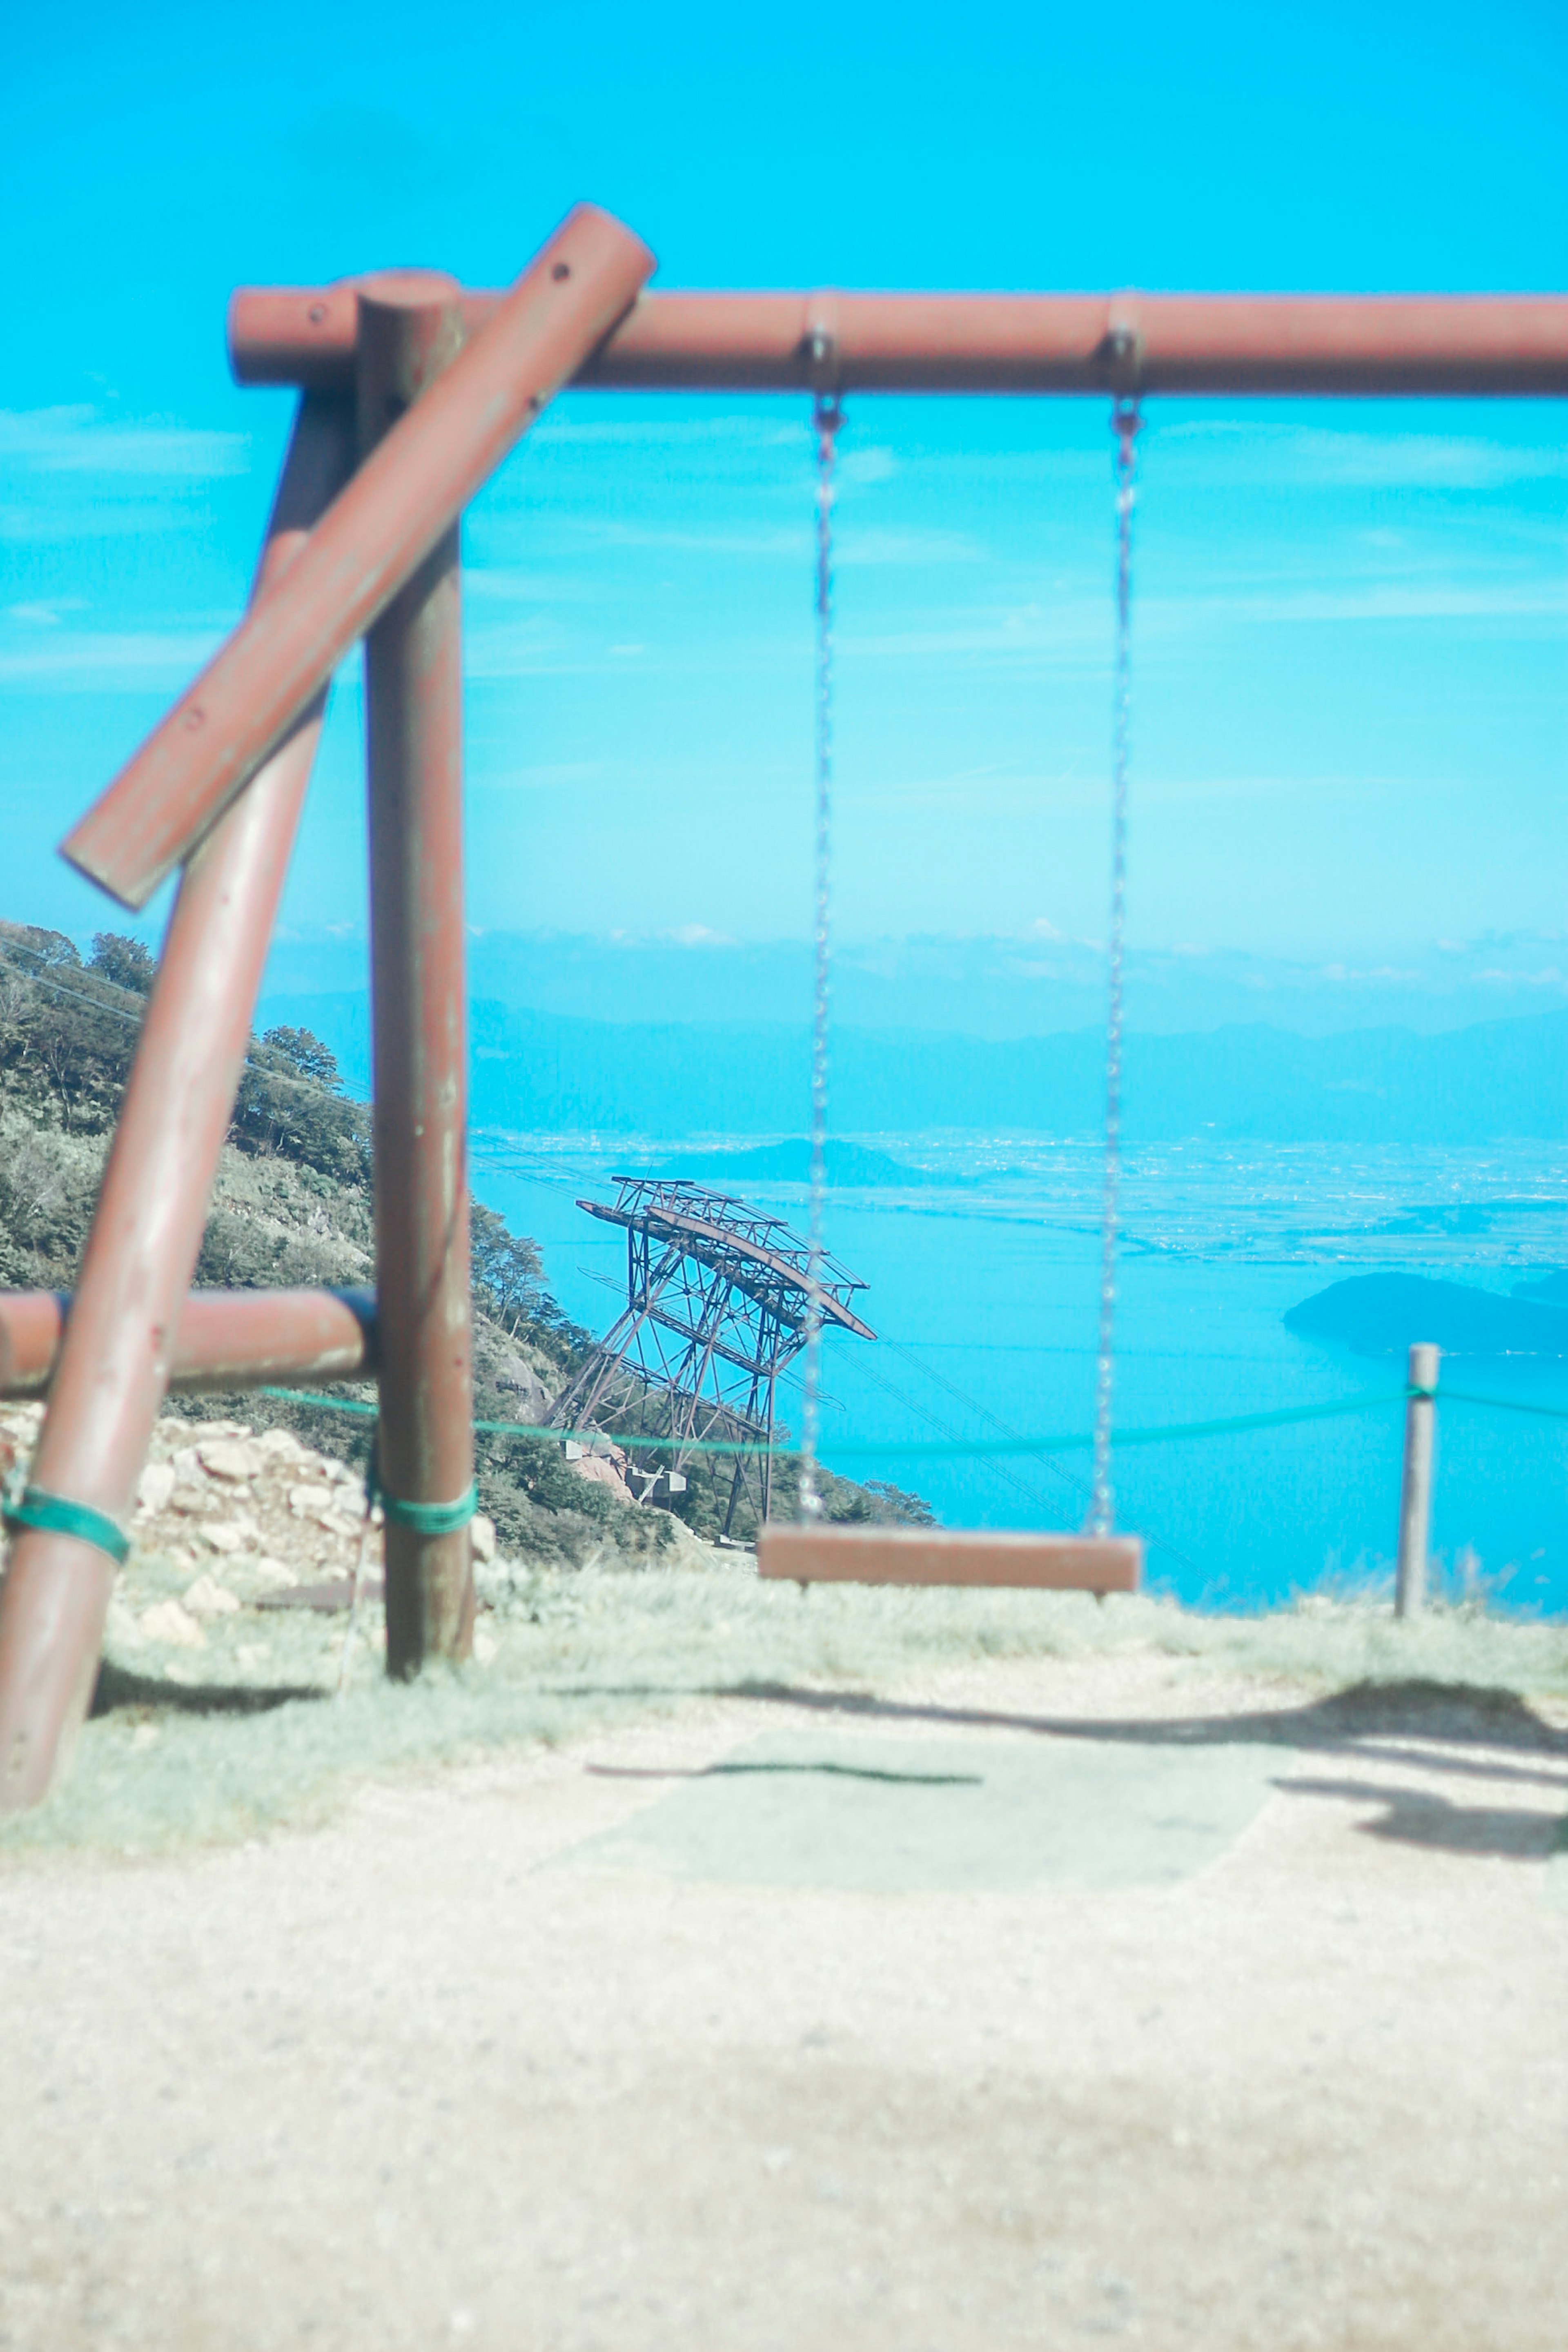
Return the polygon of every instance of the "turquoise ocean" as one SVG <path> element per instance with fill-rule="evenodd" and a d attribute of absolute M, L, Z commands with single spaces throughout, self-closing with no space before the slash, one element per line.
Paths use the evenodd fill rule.
<path fill-rule="evenodd" d="M 1023 1136 L 928 1133 L 857 1137 L 909 1172 L 875 1186 L 835 1188 L 827 1202 L 827 1247 L 868 1286 L 857 1306 L 879 1336 L 873 1343 L 834 1333 L 825 1342 L 822 1455 L 832 1465 L 917 1490 L 946 1525 L 1077 1528 L 1085 1517 L 1090 1456 L 1071 1447 L 993 1459 L 900 1454 L 908 1444 L 1087 1432 L 1093 1419 L 1100 1166 L 1098 1146 Z M 1286 1330 L 1286 1310 L 1351 1274 L 1416 1273 L 1500 1293 L 1568 1264 L 1568 1148 L 1531 1142 L 1466 1150 L 1197 1141 L 1131 1149 L 1125 1156 L 1118 1273 L 1115 1423 L 1128 1430 L 1305 1407 L 1403 1385 L 1404 1354 L 1363 1358 Z M 1194 1605 L 1237 1609 L 1387 1582 L 1396 1535 L 1404 1407 L 1394 1401 L 1353 1415 L 1120 1450 L 1115 1460 L 1117 1524 L 1147 1538 L 1150 1584 Z M 1568 1612 L 1568 1418 L 1441 1402 L 1432 1540 L 1440 1584 L 1528 1613 Z M 689 1168 L 805 1232 L 808 1202 L 799 1183 L 723 1181 L 716 1140 L 489 1133 L 474 1137 L 474 1191 L 541 1244 L 552 1290 L 573 1319 L 603 1332 L 624 1298 L 625 1242 L 576 1207 L 578 1198 L 614 1199 L 613 1176 Z M 1568 1360 L 1500 1360 L 1449 1365 L 1454 1383 L 1520 1405 L 1568 1408 Z M 784 1383 L 783 1412 L 799 1429 L 799 1379 Z"/>

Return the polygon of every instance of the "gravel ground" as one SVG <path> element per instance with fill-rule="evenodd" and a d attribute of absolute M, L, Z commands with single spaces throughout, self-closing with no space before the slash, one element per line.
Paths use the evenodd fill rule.
<path fill-rule="evenodd" d="M 357 1790 L 326 1825 L 137 1860 L 17 1850 L 0 1874 L 0 2346 L 33 2352 L 96 2347 L 537 2347 L 539 2352 L 1045 2347 L 1110 2336 L 1149 2347 L 1558 2351 L 1568 2250 L 1568 1911 L 1548 1899 L 1568 1790 L 1568 1711 L 1561 1702 L 1388 1686 L 1337 1696 L 1141 1649 L 1132 1654 L 976 1659 L 862 1685 L 684 1701 L 676 1713 Z M 985 1811 L 968 1877 L 954 1860 L 953 1806 Z"/>

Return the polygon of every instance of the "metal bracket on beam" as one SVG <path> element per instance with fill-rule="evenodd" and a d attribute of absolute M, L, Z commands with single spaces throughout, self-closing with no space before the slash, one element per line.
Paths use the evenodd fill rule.
<path fill-rule="evenodd" d="M 818 394 L 837 398 L 839 391 L 839 299 L 833 292 L 816 292 L 806 297 L 801 350 L 810 387 Z"/>
<path fill-rule="evenodd" d="M 1109 306 L 1107 330 L 1101 347 L 1111 391 L 1123 400 L 1134 398 L 1142 391 L 1145 343 L 1141 304 L 1136 294 L 1122 293 L 1113 297 Z"/>

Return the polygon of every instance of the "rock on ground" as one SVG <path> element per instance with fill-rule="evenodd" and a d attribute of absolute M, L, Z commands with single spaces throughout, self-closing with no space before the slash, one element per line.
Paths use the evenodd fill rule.
<path fill-rule="evenodd" d="M 190 1666 L 164 1654 L 206 1649 L 220 1628 L 229 1637 L 224 1661 L 252 1680 L 264 1679 L 275 1662 L 269 1638 L 278 1622 L 258 1606 L 294 1587 L 345 1587 L 363 1561 L 365 1636 L 374 1648 L 381 1640 L 382 1522 L 379 1508 L 367 1518 L 363 1475 L 276 1426 L 258 1434 L 243 1423 L 189 1421 L 171 1413 L 158 1421 L 139 1484 L 131 1556 L 118 1580 L 108 1627 L 109 1646 L 142 1665 L 163 1665 L 174 1680 L 192 1680 Z M 43 1417 L 40 1404 L 0 1404 L 0 1447 L 25 1464 Z M 714 1554 L 676 1520 L 662 1558 L 668 1566 L 705 1567 Z M 481 1512 L 469 1523 L 473 1558 L 480 1573 L 499 1569 L 495 1524 Z M 584 1454 L 573 1467 L 631 1501 L 616 1460 Z M 322 1651 L 319 1671 L 331 1676 L 337 1669 L 328 1654 L 334 1633 Z M 489 1645 L 481 1639 L 476 1646 L 482 1664 Z"/>

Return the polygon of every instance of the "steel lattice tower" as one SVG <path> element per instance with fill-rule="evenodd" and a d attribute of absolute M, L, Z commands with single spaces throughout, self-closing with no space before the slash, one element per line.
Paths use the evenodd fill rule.
<path fill-rule="evenodd" d="M 806 1344 L 811 1301 L 808 1244 L 780 1219 L 755 1211 L 740 1199 L 681 1181 L 617 1176 L 616 1202 L 577 1202 L 589 1215 L 624 1228 L 626 1237 L 626 1305 L 574 1380 L 553 1402 L 549 1418 L 552 1427 L 594 1429 L 608 1406 L 613 1423 L 679 1443 L 631 1458 L 649 1482 L 658 1468 L 681 1469 L 699 1443 L 712 1439 L 773 1444 L 778 1376 Z M 876 1336 L 848 1304 L 867 1285 L 831 1258 L 822 1259 L 819 1286 L 821 1322 L 869 1339 Z M 772 1458 L 737 1458 L 722 1528 L 728 1534 L 739 1497 L 754 1478 L 759 1523 L 769 1516 Z"/>

